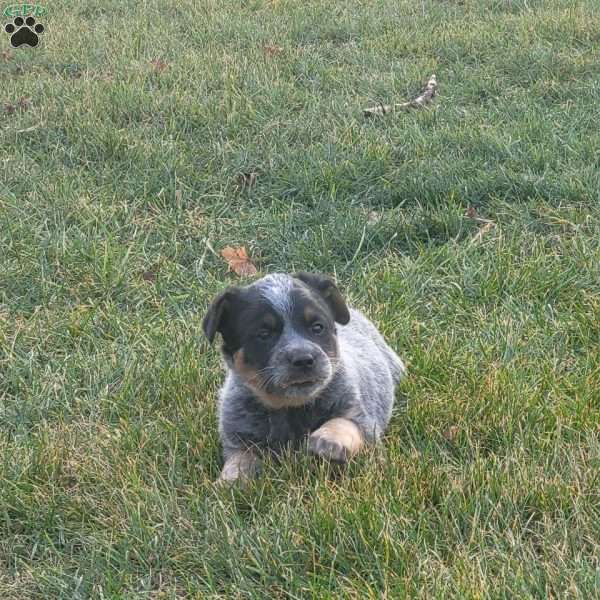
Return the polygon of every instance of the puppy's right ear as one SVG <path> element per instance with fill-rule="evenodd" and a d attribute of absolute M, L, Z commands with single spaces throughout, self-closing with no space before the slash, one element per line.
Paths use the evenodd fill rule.
<path fill-rule="evenodd" d="M 335 320 L 339 323 L 343 325 L 347 324 L 350 320 L 350 314 L 344 299 L 334 282 L 330 277 L 316 273 L 298 272 L 292 276 L 299 279 L 309 286 L 316 290 L 323 298 L 332 310 Z"/>
<path fill-rule="evenodd" d="M 237 292 L 237 288 L 230 288 L 215 298 L 208 310 L 203 320 L 203 330 L 210 343 L 212 343 L 217 331 L 222 333 L 224 325 L 228 318 L 233 298 Z"/>

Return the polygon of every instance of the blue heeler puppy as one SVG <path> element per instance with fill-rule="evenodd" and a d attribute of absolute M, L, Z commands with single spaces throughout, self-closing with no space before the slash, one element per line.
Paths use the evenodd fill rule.
<path fill-rule="evenodd" d="M 372 323 L 358 310 L 348 308 L 341 294 L 330 278 L 316 274 L 271 274 L 248 286 L 229 288 L 214 300 L 203 322 L 203 329 L 210 342 L 220 332 L 223 342 L 222 350 L 227 370 L 226 380 L 220 392 L 219 427 L 225 461 L 220 480 L 231 481 L 256 475 L 259 466 L 258 449 L 276 451 L 289 444 L 298 445 L 307 437 L 309 452 L 342 463 L 356 454 L 364 443 L 373 443 L 379 439 L 389 422 L 394 398 L 394 388 L 406 370 L 403 362 L 388 345 Z"/>

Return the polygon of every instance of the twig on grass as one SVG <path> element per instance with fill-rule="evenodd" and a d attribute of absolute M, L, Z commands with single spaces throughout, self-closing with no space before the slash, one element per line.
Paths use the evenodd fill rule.
<path fill-rule="evenodd" d="M 496 227 L 496 223 L 489 221 L 484 225 L 483 225 L 471 239 L 471 243 L 478 243 L 482 241 L 483 237 Z"/>
<path fill-rule="evenodd" d="M 414 108 L 422 108 L 431 102 L 436 94 L 438 86 L 435 73 L 429 79 L 424 89 L 419 96 L 412 100 L 407 102 L 390 105 L 381 104 L 377 106 L 371 107 L 363 110 L 364 117 L 381 116 L 397 110 L 408 110 Z"/>

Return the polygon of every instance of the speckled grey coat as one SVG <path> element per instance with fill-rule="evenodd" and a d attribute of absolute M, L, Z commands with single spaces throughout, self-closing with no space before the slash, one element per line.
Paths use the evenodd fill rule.
<path fill-rule="evenodd" d="M 339 352 L 339 357 L 334 374 L 327 386 L 317 396 L 304 406 L 275 409 L 268 408 L 256 398 L 253 392 L 236 372 L 227 366 L 227 376 L 219 396 L 219 428 L 225 459 L 235 451 L 251 445 L 273 450 L 277 450 L 288 443 L 297 444 L 328 420 L 337 417 L 344 417 L 355 422 L 367 442 L 377 441 L 389 423 L 394 400 L 394 388 L 406 371 L 403 362 L 387 344 L 374 325 L 358 310 L 350 308 L 350 322 L 345 325 L 336 324 Z"/>

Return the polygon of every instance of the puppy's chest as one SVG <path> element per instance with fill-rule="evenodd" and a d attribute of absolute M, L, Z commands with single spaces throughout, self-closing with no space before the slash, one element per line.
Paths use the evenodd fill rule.
<path fill-rule="evenodd" d="M 268 446 L 275 449 L 287 444 L 295 444 L 300 442 L 313 431 L 318 428 L 331 417 L 331 408 L 318 405 L 311 405 L 303 407 L 285 409 L 269 412 L 267 416 L 266 429 L 266 442 Z"/>

